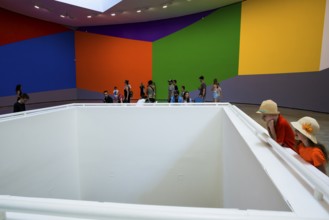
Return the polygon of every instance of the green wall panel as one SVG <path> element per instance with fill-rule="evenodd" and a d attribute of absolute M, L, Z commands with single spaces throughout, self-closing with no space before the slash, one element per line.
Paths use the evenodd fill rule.
<path fill-rule="evenodd" d="M 203 19 L 173 34 L 159 40 L 153 43 L 153 79 L 156 83 L 157 87 L 157 99 L 166 99 L 168 86 L 167 79 L 177 79 L 179 87 L 184 84 L 187 90 L 192 91 L 197 90 L 200 84 L 198 77 L 204 74 L 207 85 L 211 85 L 214 77 L 221 81 L 234 76 L 238 75 L 240 23 L 241 13 L 241 3 L 225 7 L 219 9 Z"/>

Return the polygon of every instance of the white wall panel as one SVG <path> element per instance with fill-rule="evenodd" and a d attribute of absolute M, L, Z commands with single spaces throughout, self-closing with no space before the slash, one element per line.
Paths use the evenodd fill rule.
<path fill-rule="evenodd" d="M 0 147 L 1 151 L 0 156 L 0 194 L 39 197 L 44 197 L 68 199 L 79 199 L 78 164 L 76 142 L 76 137 L 72 131 L 76 130 L 75 127 L 75 110 L 69 110 L 67 111 L 60 111 L 44 114 L 25 117 L 21 116 L 0 123 Z"/>
<path fill-rule="evenodd" d="M 87 200 L 147 204 L 188 206 L 197 207 L 220 207 L 221 171 L 220 162 L 221 158 L 220 137 L 221 132 L 220 113 L 218 108 L 199 108 L 184 106 L 180 107 L 146 107 L 142 108 L 128 107 L 83 109 L 79 109 L 79 137 L 82 199 Z"/>
<path fill-rule="evenodd" d="M 224 127 L 223 134 L 225 137 L 223 140 L 223 162 L 223 183 L 224 187 L 223 192 L 224 208 L 252 209 L 263 210 L 290 211 L 290 209 L 277 189 L 275 185 L 271 181 L 260 163 L 258 162 L 256 157 L 250 149 L 249 144 L 258 145 L 266 151 L 270 151 L 270 147 L 265 145 L 259 139 L 255 138 L 254 134 L 250 135 L 250 130 L 243 124 L 235 118 L 235 114 L 224 114 L 222 122 Z M 256 139 L 256 143 L 251 141 Z M 245 138 L 241 135 L 248 136 Z"/>

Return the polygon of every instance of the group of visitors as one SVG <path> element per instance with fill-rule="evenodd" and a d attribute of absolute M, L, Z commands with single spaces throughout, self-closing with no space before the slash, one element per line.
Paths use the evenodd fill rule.
<path fill-rule="evenodd" d="M 324 173 L 326 173 L 326 165 L 328 158 L 326 150 L 324 146 L 317 141 L 316 135 L 319 131 L 320 127 L 316 119 L 307 116 L 302 118 L 297 121 L 291 122 L 292 128 L 288 121 L 282 116 L 278 110 L 277 104 L 271 100 L 264 100 L 261 104 L 257 113 L 261 114 L 262 118 L 266 123 L 267 129 L 271 137 L 279 144 L 284 147 L 290 148 L 296 152 L 306 161 L 310 163 Z"/>
<path fill-rule="evenodd" d="M 177 80 L 168 80 L 168 96 L 167 101 L 170 103 L 180 103 L 201 102 L 205 102 L 207 86 L 205 82 L 204 76 L 200 76 L 199 79 L 200 80 L 199 95 L 194 99 L 190 98 L 190 93 L 185 89 L 185 85 L 181 85 L 181 90 L 180 92 L 177 84 Z M 108 90 L 104 90 L 104 96 L 103 103 L 130 103 L 133 96 L 133 92 L 129 80 L 125 80 L 124 87 L 123 92 L 124 90 L 123 96 L 115 85 L 112 98 L 109 94 Z M 144 86 L 143 82 L 140 84 L 139 89 L 140 93 L 138 98 L 140 101 L 152 103 L 156 102 L 156 87 L 155 83 L 151 80 L 149 80 L 146 87 Z M 217 79 L 214 79 L 211 91 L 212 91 L 212 97 L 214 102 L 219 102 L 222 91 Z"/>
<path fill-rule="evenodd" d="M 182 90 L 183 91 L 179 92 L 177 84 L 177 80 L 168 80 L 169 85 L 168 86 L 168 102 L 184 103 L 193 102 L 205 102 L 207 89 L 207 86 L 205 82 L 204 76 L 200 76 L 199 79 L 200 81 L 199 94 L 192 102 L 189 92 L 185 90 L 184 84 L 181 88 Z M 212 91 L 212 95 L 214 103 L 215 102 L 219 102 L 222 91 L 222 90 L 217 79 L 214 79 L 211 91 Z"/>
<path fill-rule="evenodd" d="M 104 97 L 103 102 L 106 103 L 111 103 L 115 102 L 116 103 L 130 103 L 133 96 L 133 92 L 131 84 L 130 85 L 129 80 L 125 80 L 124 83 L 124 87 L 123 92 L 124 90 L 123 96 L 119 91 L 118 89 L 115 85 L 113 92 L 113 98 L 109 95 L 108 90 L 105 90 L 103 94 L 104 94 Z M 140 84 L 140 95 L 139 99 L 143 99 L 146 101 L 144 102 L 148 102 L 152 103 L 155 102 L 156 92 L 156 88 L 155 83 L 151 80 L 149 80 L 146 89 L 143 83 Z"/>
<path fill-rule="evenodd" d="M 186 90 L 184 85 L 181 86 L 181 92 L 180 92 L 177 84 L 177 80 L 168 80 L 168 97 L 167 101 L 170 103 L 188 103 L 192 102 L 189 91 Z"/>

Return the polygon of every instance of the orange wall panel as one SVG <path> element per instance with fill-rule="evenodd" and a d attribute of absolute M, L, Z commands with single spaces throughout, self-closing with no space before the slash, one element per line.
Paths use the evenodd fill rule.
<path fill-rule="evenodd" d="M 76 66 L 77 88 L 100 92 L 107 90 L 112 93 L 114 86 L 118 86 L 119 92 L 123 94 L 124 80 L 129 80 L 132 86 L 134 93 L 134 99 L 139 97 L 139 86 L 142 81 L 145 85 L 148 80 L 152 79 L 152 43 L 148 42 L 112 37 L 82 32 L 76 32 L 75 35 L 76 61 Z"/>

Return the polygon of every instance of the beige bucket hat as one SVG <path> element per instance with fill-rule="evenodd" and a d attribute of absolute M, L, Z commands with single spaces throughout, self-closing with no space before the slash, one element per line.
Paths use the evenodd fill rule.
<path fill-rule="evenodd" d="M 312 142 L 316 144 L 318 143 L 315 135 L 319 132 L 320 128 L 320 127 L 317 121 L 313 118 L 307 116 L 300 119 L 296 122 L 291 122 L 292 126 L 301 133 L 312 141 Z"/>
<path fill-rule="evenodd" d="M 259 109 L 256 113 L 269 114 L 280 114 L 280 111 L 279 113 L 277 105 L 274 101 L 270 100 L 266 100 L 264 101 L 263 101 Z"/>

